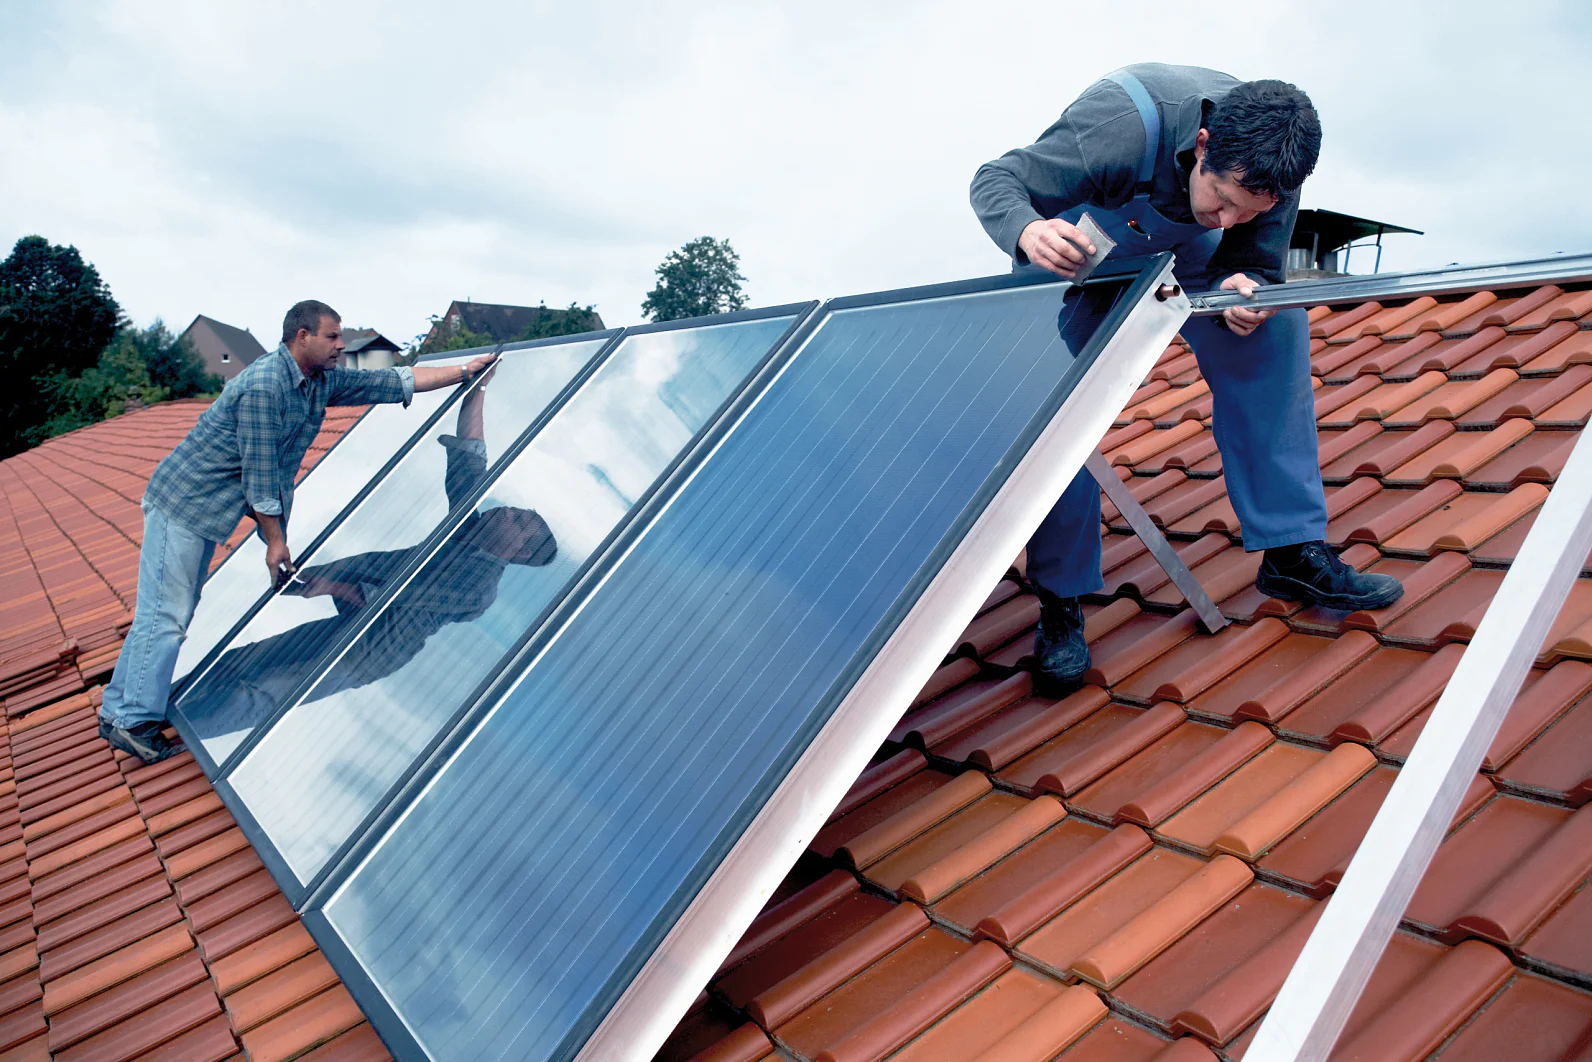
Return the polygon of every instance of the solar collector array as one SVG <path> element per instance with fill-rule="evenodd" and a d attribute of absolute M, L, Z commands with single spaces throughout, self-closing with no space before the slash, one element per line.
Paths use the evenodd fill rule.
<path fill-rule="evenodd" d="M 275 595 L 184 697 L 179 724 L 245 831 L 391 1049 L 403 1059 L 573 1058 L 625 993 L 644 981 L 651 956 L 820 732 L 1102 348 L 1167 267 L 1160 259 L 1137 276 L 1073 286 L 1009 278 L 730 315 L 542 346 L 566 361 L 535 385 L 500 371 L 490 396 L 517 399 L 520 428 L 487 427 L 496 463 L 441 503 L 435 443 L 467 409 L 449 405 L 326 536 L 313 565 L 341 586 L 349 564 L 366 563 L 376 534 L 398 525 L 392 568 L 354 603 L 321 587 L 309 613 L 304 596 Z M 541 525 L 504 569 L 489 523 L 530 527 Z M 546 383 L 563 371 L 573 381 L 549 407 Z M 419 621 L 440 593 L 454 611 Z M 240 686 L 270 694 L 236 710 Z M 499 459 L 497 438 L 520 436 Z M 492 585 L 476 594 L 472 570 Z"/>
<path fill-rule="evenodd" d="M 770 384 L 615 560 L 591 594 L 545 642 L 426 784 L 405 795 L 391 826 L 307 921 L 389 1037 L 421 1059 L 572 1058 L 833 709 L 992 483 L 1125 291 L 1125 283 L 1070 290 L 1047 284 L 831 310 Z"/>

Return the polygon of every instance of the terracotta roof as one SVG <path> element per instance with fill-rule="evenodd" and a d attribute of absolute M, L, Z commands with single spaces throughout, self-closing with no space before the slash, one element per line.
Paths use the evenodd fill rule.
<path fill-rule="evenodd" d="M 1237 625 L 1207 636 L 1111 506 L 1104 508 L 1108 591 L 1087 605 L 1094 685 L 1059 702 L 1035 697 L 1025 670 L 1038 608 L 1018 562 L 671 1040 L 663 1059 L 933 1059 L 1192 1060 L 1239 1057 L 1395 774 L 1592 407 L 1592 292 L 1546 289 L 1312 310 L 1317 400 L 1334 540 L 1353 563 L 1402 575 L 1407 597 L 1381 613 L 1335 613 L 1262 598 L 1251 585 L 1259 557 L 1240 550 L 1209 423 L 1210 397 L 1186 348 L 1171 346 L 1101 447 Z M 0 692 L 6 711 L 0 785 L 0 1058 L 382 1059 L 386 1053 L 189 757 L 132 770 L 93 734 L 95 687 L 110 672 L 134 592 L 141 484 L 204 407 L 174 402 L 81 430 L 0 464 Z M 1592 1041 L 1591 827 L 1580 809 L 1592 790 L 1592 582 L 1580 581 L 1350 1026 L 1338 1058 L 1568 1058 Z M 358 415 L 335 410 L 306 466 Z"/>
<path fill-rule="evenodd" d="M 142 489 L 155 465 L 192 428 L 206 402 L 162 404 L 64 435 L 0 464 L 0 692 L 5 712 L 0 754 L 0 1060 L 114 1060 L 138 1058 L 201 1062 L 232 1058 L 346 1060 L 387 1058 L 386 1052 L 188 754 L 148 768 L 108 748 L 97 734 L 95 715 L 100 686 L 112 669 L 135 597 Z M 333 409 L 303 463 L 302 476 L 363 410 Z"/>

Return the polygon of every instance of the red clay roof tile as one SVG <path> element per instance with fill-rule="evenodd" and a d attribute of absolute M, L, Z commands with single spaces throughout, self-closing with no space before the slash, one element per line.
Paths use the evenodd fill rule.
<path fill-rule="evenodd" d="M 1592 1000 L 1582 993 L 1539 977 L 1519 974 L 1470 1021 L 1441 1051 L 1442 1062 L 1484 1062 L 1507 1057 L 1578 1058 L 1577 1048 L 1584 1049 L 1592 1023 Z"/>
<path fill-rule="evenodd" d="M 131 977 L 192 951 L 193 938 L 186 927 L 180 924 L 170 926 L 44 984 L 44 1008 L 47 1015 L 53 1015 Z"/>
<path fill-rule="evenodd" d="M 857 864 L 869 881 L 887 892 L 897 893 L 905 882 L 971 843 L 998 829 L 1009 818 L 1019 813 L 1030 801 L 1014 794 L 990 790 L 987 775 L 971 770 L 961 777 L 978 780 L 984 789 L 977 798 L 912 836 L 885 854 L 864 860 L 859 858 Z M 893 819 L 875 829 L 892 830 L 899 820 Z M 1059 812 L 1059 802 L 1049 801 L 1048 806 Z M 948 793 L 954 788 L 954 783 L 938 793 Z M 866 835 L 858 841 L 865 844 L 870 838 Z M 859 842 L 857 851 L 864 850 Z M 921 823 L 927 815 L 916 820 Z"/>
<path fill-rule="evenodd" d="M 1073 806 L 1108 822 L 1132 822 L 1151 829 L 1209 787 L 1222 779 L 1269 745 L 1272 737 L 1264 727 L 1251 723 L 1229 730 L 1187 721 L 1077 794 L 1071 801 Z"/>
<path fill-rule="evenodd" d="M 992 788 L 988 776 L 976 771 L 968 771 L 848 840 L 836 850 L 836 857 L 859 868 L 867 867 L 930 828 L 983 797 Z"/>
<path fill-rule="evenodd" d="M 742 956 L 713 982 L 713 991 L 737 1008 L 744 1008 L 753 1000 L 811 965 L 845 942 L 854 939 L 897 908 L 879 895 L 854 888 L 838 895 L 823 897 L 827 902 L 811 917 L 789 927 L 770 940 L 765 940 L 753 954 Z M 885 937 L 893 940 L 891 923 L 884 928 Z M 899 914 L 895 919 L 910 918 Z"/>
<path fill-rule="evenodd" d="M 1465 475 L 1465 486 L 1470 489 L 1506 490 L 1526 482 L 1552 483 L 1561 471 L 1577 437 L 1571 432 L 1543 431 L 1527 436 L 1517 444 Z M 1507 422 L 1490 435 L 1503 432 L 1508 425 L 1527 423 L 1521 420 Z"/>
<path fill-rule="evenodd" d="M 1109 704 L 1013 763 L 997 775 L 998 780 L 1014 787 L 1032 792 L 1046 791 L 1069 797 L 1181 724 L 1186 717 L 1180 708 L 1169 703 L 1161 703 L 1145 710 Z"/>
<path fill-rule="evenodd" d="M 1076 966 L 1097 946 L 1106 943 L 1179 887 L 1205 869 L 1208 864 L 1196 858 L 1157 847 L 1148 852 L 1016 943 L 1016 954 L 1056 977 L 1069 977 L 1080 973 Z"/>
<path fill-rule="evenodd" d="M 1152 847 L 1148 836 L 1136 826 L 1124 825 L 1110 831 L 1069 818 L 934 906 L 933 916 L 963 930 L 972 929 L 977 939 L 993 939 L 1008 947 L 1121 871 Z"/>
<path fill-rule="evenodd" d="M 1466 935 L 1507 935 L 1497 943 L 1517 942 L 1572 890 L 1591 867 L 1583 866 L 1584 854 L 1574 850 L 1590 819 L 1583 819 L 1554 843 L 1550 842 L 1577 813 L 1504 795 L 1496 798 L 1445 840 L 1410 904 L 1404 918 L 1412 924 L 1452 943 Z M 1528 858 L 1537 863 L 1533 872 L 1545 880 L 1533 883 L 1523 882 L 1514 876 Z"/>
<path fill-rule="evenodd" d="M 889 950 L 878 954 L 855 951 L 841 957 L 832 952 L 817 964 L 821 969 L 802 985 L 803 992 L 789 996 L 775 996 L 771 989 L 748 1008 L 775 1040 L 803 1057 L 813 1058 L 865 1025 L 877 1015 L 916 991 L 974 947 L 939 928 L 928 927 L 919 909 L 907 904 L 880 922 L 900 926 L 917 925 L 917 931 L 902 939 L 891 939 Z M 785 1010 L 800 1001 L 800 1010 Z"/>
<path fill-rule="evenodd" d="M 1217 856 L 1104 941 L 1097 943 L 1071 964 L 1071 971 L 1081 978 L 1106 990 L 1111 990 L 1241 892 L 1254 879 L 1251 870 L 1238 860 L 1227 856 Z"/>
<path fill-rule="evenodd" d="M 976 723 L 949 736 L 930 749 L 937 757 L 966 763 L 990 771 L 998 770 L 1082 720 L 1106 704 L 1109 697 L 1099 687 L 1087 686 L 1059 701 L 1038 697 L 1027 697 L 979 719 Z"/>
<path fill-rule="evenodd" d="M 873 1062 L 910 1040 L 1010 968 L 1011 960 L 999 946 L 986 941 L 978 943 L 902 997 L 899 1005 L 875 1013 L 863 1023 L 832 1044 L 817 1056 L 816 1062 Z"/>
<path fill-rule="evenodd" d="M 1592 702 L 1583 699 L 1557 720 L 1543 734 L 1497 769 L 1500 785 L 1537 797 L 1564 802 L 1573 807 L 1581 807 L 1592 795 Z"/>
<path fill-rule="evenodd" d="M 345 988 L 338 984 L 251 1030 L 242 1033 L 240 1038 L 251 1062 L 285 1062 L 361 1023 L 365 1018 Z"/>
<path fill-rule="evenodd" d="M 832 857 L 841 846 L 950 782 L 954 776 L 936 769 L 916 771 L 897 784 L 883 790 L 844 814 L 834 816 L 815 836 L 809 848 L 824 858 Z"/>
<path fill-rule="evenodd" d="M 1131 1013 L 1141 1015 L 1165 1035 L 1194 1034 L 1215 1048 L 1225 1045 L 1262 1013 L 1270 1003 L 1319 914 L 1321 904 L 1258 883 L 1249 885 L 1210 917 L 1117 988 L 1112 997 Z"/>
<path fill-rule="evenodd" d="M 1519 952 L 1535 965 L 1553 975 L 1584 983 L 1588 957 L 1592 952 L 1592 890 L 1582 888 L 1540 925 L 1520 946 Z"/>
<path fill-rule="evenodd" d="M 1013 969 L 1002 975 L 893 1057 L 891 1062 L 929 1062 L 936 1059 L 993 1057 L 1020 1062 L 1044 1062 L 1088 1031 L 1106 1014 L 1106 1007 L 1088 986 L 1066 987 L 1021 969 Z"/>
<path fill-rule="evenodd" d="M 57 1013 L 49 1010 L 49 985 L 46 986 L 46 1011 L 50 1024 L 50 1043 L 52 1050 L 58 1052 L 137 1015 L 186 989 L 207 981 L 206 968 L 196 952 L 189 950 L 170 961 L 140 973 L 85 1001 Z"/>
<path fill-rule="evenodd" d="M 56 932 L 40 938 L 41 958 L 39 975 L 45 982 L 53 982 L 90 963 L 112 955 L 157 933 L 175 926 L 182 920 L 182 911 L 170 899 L 163 899 L 91 930 L 68 937 Z M 104 905 L 96 905 L 91 910 L 99 912 Z"/>

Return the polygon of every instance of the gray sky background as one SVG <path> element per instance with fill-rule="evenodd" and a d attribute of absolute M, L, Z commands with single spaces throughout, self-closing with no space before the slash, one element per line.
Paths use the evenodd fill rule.
<path fill-rule="evenodd" d="M 1583 98 L 1591 71 L 1592 5 L 1521 2 L 1128 5 L 1066 2 L 540 3 L 301 2 L 0 2 L 0 254 L 27 233 L 78 246 L 140 325 L 159 315 L 179 329 L 200 312 L 274 338 L 284 309 L 301 297 L 328 300 L 346 319 L 407 341 L 454 297 L 508 303 L 595 303 L 608 324 L 635 323 L 661 257 L 698 234 L 729 238 L 740 253 L 755 306 L 1002 272 L 1007 265 L 968 209 L 967 184 L 979 164 L 1035 137 L 1091 81 L 1122 64 L 1153 60 L 1214 66 L 1244 78 L 1281 77 L 1309 91 L 1324 119 L 1325 149 L 1303 203 L 1427 230 L 1386 240 L 1383 270 L 1592 250 L 1586 181 L 1592 150 Z"/>

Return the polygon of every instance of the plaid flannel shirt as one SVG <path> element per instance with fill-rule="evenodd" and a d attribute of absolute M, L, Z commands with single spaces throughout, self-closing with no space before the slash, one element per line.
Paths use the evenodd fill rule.
<path fill-rule="evenodd" d="M 307 378 L 283 345 L 273 352 L 257 359 L 227 384 L 219 398 L 204 412 L 186 438 L 157 467 L 144 493 L 144 505 L 157 507 L 167 518 L 211 541 L 223 542 L 247 511 L 281 517 L 285 525 L 291 509 L 295 477 L 302 458 L 318 432 L 327 406 L 402 402 L 407 406 L 414 392 L 413 373 L 408 369 L 356 370 L 339 367 Z"/>

